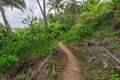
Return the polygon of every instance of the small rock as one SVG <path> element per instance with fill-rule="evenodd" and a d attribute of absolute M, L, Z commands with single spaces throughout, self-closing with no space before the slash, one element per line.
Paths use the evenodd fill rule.
<path fill-rule="evenodd" d="M 84 45 L 84 43 L 80 43 L 79 45 L 80 47 Z"/>
<path fill-rule="evenodd" d="M 88 45 L 94 45 L 98 42 L 94 40 L 90 40 L 88 43 Z"/>
<path fill-rule="evenodd" d="M 97 57 L 92 57 L 89 61 L 89 62 L 93 62 L 96 58 Z"/>

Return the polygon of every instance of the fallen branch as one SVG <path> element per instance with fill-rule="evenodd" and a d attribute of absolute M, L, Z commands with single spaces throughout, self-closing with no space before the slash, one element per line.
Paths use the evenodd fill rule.
<path fill-rule="evenodd" d="M 110 51 L 103 47 L 102 47 L 114 60 L 120 64 L 120 62 L 115 56 L 110 53 Z"/>
<path fill-rule="evenodd" d="M 51 72 L 55 75 L 56 74 L 55 69 L 55 64 L 52 65 L 53 71 Z"/>
<path fill-rule="evenodd" d="M 36 71 L 37 72 L 33 72 L 33 73 L 29 78 L 28 80 L 30 80 L 36 75 L 40 72 L 41 72 L 41 70 L 45 69 L 48 65 L 47 64 L 52 57 L 54 53 L 50 54 L 52 55 L 48 55 L 50 56 L 44 60 L 40 65 Z"/>
<path fill-rule="evenodd" d="M 46 77 L 49 71 L 49 68 L 46 68 L 43 72 L 36 76 L 37 77 L 36 80 L 46 80 L 44 78 Z"/>
<path fill-rule="evenodd" d="M 96 57 L 92 57 L 89 61 L 89 62 L 93 62 L 95 59 L 96 61 Z"/>

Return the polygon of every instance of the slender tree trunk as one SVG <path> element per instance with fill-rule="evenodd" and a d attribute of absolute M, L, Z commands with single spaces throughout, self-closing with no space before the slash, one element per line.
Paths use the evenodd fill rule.
<path fill-rule="evenodd" d="M 44 23 L 46 31 L 48 31 L 48 27 L 46 19 L 46 11 L 45 0 L 43 0 L 43 10 L 41 5 L 39 1 L 40 0 L 37 0 L 37 2 L 39 6 L 41 11 L 44 18 Z"/>
<path fill-rule="evenodd" d="M 73 23 L 75 23 L 76 20 L 75 19 L 77 15 L 77 7 L 76 0 L 71 0 L 73 1 L 72 4 L 73 9 L 72 10 L 73 19 Z"/>
<path fill-rule="evenodd" d="M 60 11 L 59 11 L 58 7 L 56 8 L 57 14 L 58 15 Z"/>
<path fill-rule="evenodd" d="M 43 16 L 44 16 L 44 12 L 43 11 L 40 3 L 39 0 L 37 0 L 37 2 L 41 11 Z"/>
<path fill-rule="evenodd" d="M 56 5 L 54 8 L 55 16 L 57 16 Z M 55 5 L 56 4 L 55 0 L 54 1 Z"/>
<path fill-rule="evenodd" d="M 12 32 L 11 28 L 9 24 L 5 15 L 5 11 L 1 4 L 0 5 L 0 9 L 3 20 L 5 25 L 9 26 L 8 31 L 8 32 Z"/>
<path fill-rule="evenodd" d="M 46 30 L 47 31 L 48 31 L 48 27 L 46 17 L 46 5 L 45 0 L 43 0 L 43 5 L 44 17 L 44 22 Z"/>
<path fill-rule="evenodd" d="M 85 1 L 86 0 L 82 0 L 83 4 Z"/>
<path fill-rule="evenodd" d="M 54 8 L 55 16 L 57 16 L 56 8 Z"/>
<path fill-rule="evenodd" d="M 76 15 L 77 13 L 77 7 L 76 0 L 73 1 L 74 5 L 74 10 L 73 10 Z"/>

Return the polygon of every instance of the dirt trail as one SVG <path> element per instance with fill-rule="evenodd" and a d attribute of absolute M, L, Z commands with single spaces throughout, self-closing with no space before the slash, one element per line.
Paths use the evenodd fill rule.
<path fill-rule="evenodd" d="M 80 70 L 80 66 L 78 60 L 72 52 L 73 51 L 71 51 L 66 47 L 61 43 L 63 42 L 58 42 L 58 46 L 61 50 L 61 51 L 65 53 L 63 54 L 67 57 L 63 59 L 67 59 L 65 61 L 67 62 L 64 63 L 65 67 L 63 69 L 61 76 L 62 76 L 62 80 L 83 80 L 81 74 Z"/>

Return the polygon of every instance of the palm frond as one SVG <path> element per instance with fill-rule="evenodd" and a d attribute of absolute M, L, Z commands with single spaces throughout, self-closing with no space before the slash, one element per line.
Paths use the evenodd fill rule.
<path fill-rule="evenodd" d="M 49 12 L 55 8 L 53 7 L 52 6 L 49 10 Z"/>
<path fill-rule="evenodd" d="M 24 0 L 0 0 L 4 3 L 1 5 L 7 6 L 13 8 L 14 7 L 18 9 L 23 10 L 23 8 L 26 8 L 26 4 Z"/>
<path fill-rule="evenodd" d="M 84 22 L 88 21 L 89 20 L 94 18 L 94 15 L 90 12 L 88 11 L 83 12 L 80 16 L 80 19 Z"/>

